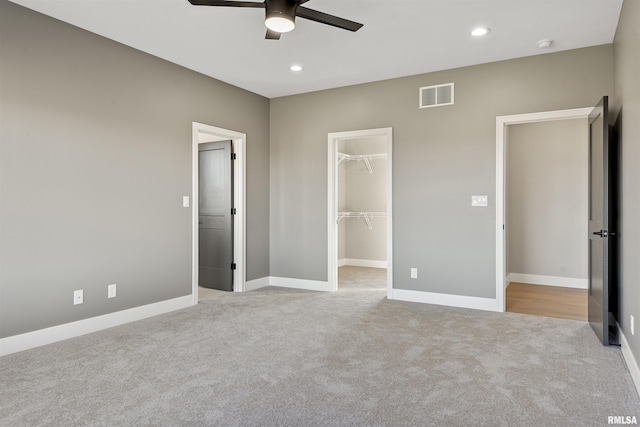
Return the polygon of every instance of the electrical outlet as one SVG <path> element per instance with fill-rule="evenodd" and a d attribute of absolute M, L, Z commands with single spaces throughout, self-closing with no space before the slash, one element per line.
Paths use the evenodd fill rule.
<path fill-rule="evenodd" d="M 634 320 L 634 316 L 632 315 L 630 315 L 630 327 L 631 335 L 634 335 L 635 333 Z"/>
<path fill-rule="evenodd" d="M 75 290 L 74 293 L 74 305 L 84 304 L 83 303 L 83 290 Z"/>
<path fill-rule="evenodd" d="M 186 208 L 188 208 L 190 204 L 189 196 L 183 196 L 182 202 L 182 206 Z"/>
<path fill-rule="evenodd" d="M 417 268 L 411 268 L 410 273 L 411 280 L 412 279 L 417 279 L 418 275 L 418 271 Z"/>
<path fill-rule="evenodd" d="M 108 285 L 108 298 L 115 298 L 116 296 L 116 284 L 110 284 L 112 285 Z"/>

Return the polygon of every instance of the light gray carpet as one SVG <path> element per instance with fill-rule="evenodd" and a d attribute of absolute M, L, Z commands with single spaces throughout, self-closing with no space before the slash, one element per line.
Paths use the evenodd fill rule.
<path fill-rule="evenodd" d="M 275 426 L 605 426 L 609 415 L 640 415 L 640 403 L 619 349 L 601 347 L 587 323 L 509 313 L 495 313 L 385 300 L 384 270 L 341 268 L 341 290 L 336 294 L 269 288 L 243 294 L 228 293 L 202 302 L 198 306 L 62 342 L 0 358 L 0 424 L 4 426 L 146 425 Z"/>

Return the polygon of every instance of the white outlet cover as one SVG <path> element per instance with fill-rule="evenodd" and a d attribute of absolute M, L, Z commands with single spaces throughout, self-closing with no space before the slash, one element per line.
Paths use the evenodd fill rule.
<path fill-rule="evenodd" d="M 488 205 L 488 196 L 486 195 L 472 195 L 471 198 L 471 202 L 472 207 L 487 207 Z"/>
<path fill-rule="evenodd" d="M 413 279 L 417 279 L 417 273 L 418 275 L 417 268 L 411 268 L 410 273 L 410 277 Z"/>
<path fill-rule="evenodd" d="M 74 291 L 74 305 L 84 304 L 83 303 L 83 290 L 78 290 Z"/>
<path fill-rule="evenodd" d="M 189 196 L 183 196 L 183 201 L 182 199 L 183 207 L 187 208 L 191 205 L 190 204 Z"/>
<path fill-rule="evenodd" d="M 116 297 L 116 284 L 110 284 L 112 285 L 108 285 L 108 298 L 112 298 Z"/>

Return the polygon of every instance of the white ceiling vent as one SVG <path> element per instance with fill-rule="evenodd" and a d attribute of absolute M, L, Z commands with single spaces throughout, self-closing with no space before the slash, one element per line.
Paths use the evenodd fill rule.
<path fill-rule="evenodd" d="M 425 108 L 448 105 L 454 104 L 454 83 L 444 84 L 419 88 L 419 95 L 420 99 L 419 108 Z"/>

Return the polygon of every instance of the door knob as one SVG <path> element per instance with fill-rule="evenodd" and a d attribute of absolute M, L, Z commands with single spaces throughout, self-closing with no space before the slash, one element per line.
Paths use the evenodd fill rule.
<path fill-rule="evenodd" d="M 608 236 L 608 232 L 605 230 L 599 230 L 601 231 L 591 233 L 594 235 L 598 235 L 603 238 Z"/>

